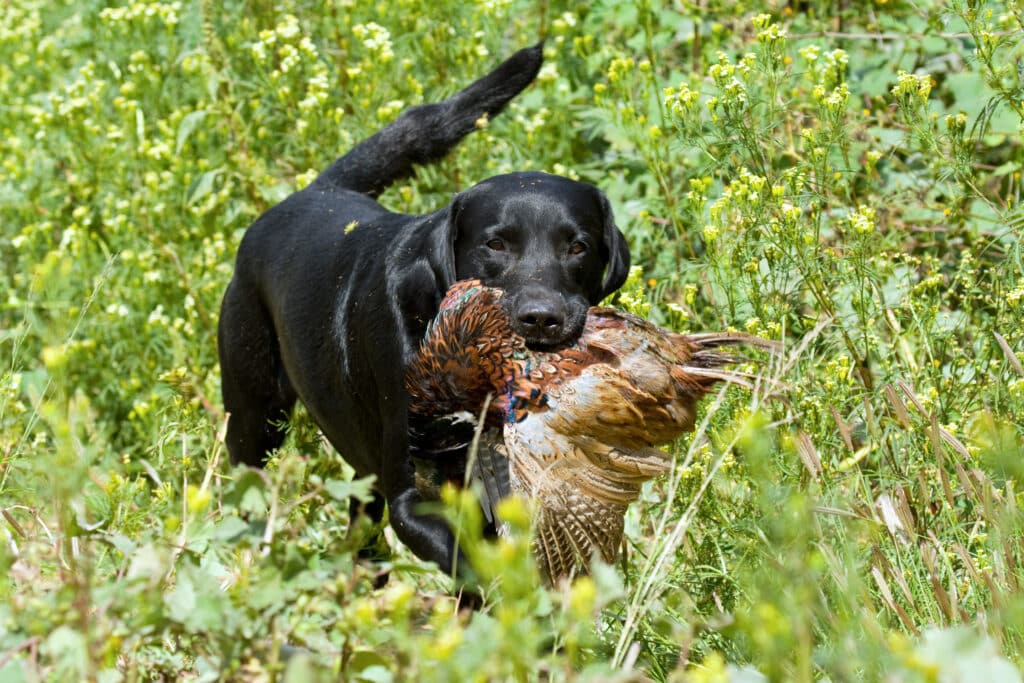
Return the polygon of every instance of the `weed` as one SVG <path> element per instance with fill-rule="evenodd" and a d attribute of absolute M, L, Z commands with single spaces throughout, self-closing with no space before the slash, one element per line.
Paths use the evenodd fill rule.
<path fill-rule="evenodd" d="M 280 675 L 287 680 L 603 680 L 634 669 L 659 680 L 1018 680 L 1024 649 L 1022 475 L 1024 395 L 1021 172 L 1024 161 L 1023 9 L 1018 1 L 732 2 L 535 4 L 506 0 L 454 4 L 397 0 L 388 9 L 366 2 L 50 2 L 11 0 L 0 9 L 0 221 L 0 569 L 0 679 L 64 680 L 257 679 Z M 449 157 L 389 191 L 383 202 L 404 213 L 434 210 L 454 192 L 497 172 L 542 169 L 593 182 L 607 191 L 639 265 L 617 302 L 677 330 L 740 328 L 785 342 L 782 357 L 749 368 L 766 378 L 753 392 L 731 387 L 707 401 L 698 431 L 675 446 L 676 466 L 629 511 L 623 561 L 569 587 L 538 588 L 521 505 L 503 510 L 517 532 L 495 543 L 482 540 L 471 494 L 450 491 L 442 503 L 480 571 L 485 608 L 471 616 L 456 613 L 449 580 L 400 549 L 376 565 L 357 557 L 370 528 L 350 528 L 346 501 L 369 492 L 300 413 L 285 445 L 263 472 L 226 464 L 214 338 L 220 301 L 244 226 L 404 108 L 448 94 L 503 56 L 545 32 L 547 63 L 532 88 Z M 372 588 L 381 571 L 391 571 L 387 587 Z"/>

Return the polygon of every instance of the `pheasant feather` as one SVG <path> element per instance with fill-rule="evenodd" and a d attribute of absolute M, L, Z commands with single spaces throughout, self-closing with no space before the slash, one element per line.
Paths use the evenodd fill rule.
<path fill-rule="evenodd" d="M 513 493 L 536 502 L 533 550 L 543 575 L 551 583 L 583 572 L 594 556 L 613 563 L 622 539 L 625 510 L 639 495 L 642 484 L 670 469 L 671 456 L 656 448 L 693 429 L 697 402 L 722 380 L 748 385 L 747 376 L 724 367 L 742 359 L 723 353 L 720 347 L 742 345 L 772 348 L 777 344 L 750 335 L 735 333 L 685 335 L 669 332 L 633 315 L 606 307 L 591 307 L 582 335 L 575 344 L 553 351 L 531 350 L 514 330 L 502 303 L 502 290 L 482 286 L 478 280 L 466 280 L 451 287 L 408 370 L 405 383 L 410 397 L 411 442 L 422 453 L 447 453 L 453 450 L 451 431 L 443 447 L 433 446 L 430 425 L 440 421 L 449 427 L 457 415 L 478 415 L 491 393 L 472 477 L 482 483 L 484 511 L 489 521 L 495 521 L 494 509 L 500 499 Z M 464 449 L 472 436 L 469 427 L 453 442 Z"/>

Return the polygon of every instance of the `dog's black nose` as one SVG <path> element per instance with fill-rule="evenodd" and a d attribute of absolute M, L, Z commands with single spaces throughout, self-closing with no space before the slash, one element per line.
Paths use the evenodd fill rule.
<path fill-rule="evenodd" d="M 556 332 L 565 322 L 565 312 L 552 305 L 542 303 L 532 306 L 526 307 L 520 310 L 518 318 L 521 328 L 525 331 L 531 333 L 545 333 Z"/>
<path fill-rule="evenodd" d="M 540 297 L 521 301 L 515 314 L 515 324 L 518 333 L 525 337 L 528 343 L 535 344 L 556 344 L 563 341 L 567 313 L 564 303 L 553 297 Z"/>

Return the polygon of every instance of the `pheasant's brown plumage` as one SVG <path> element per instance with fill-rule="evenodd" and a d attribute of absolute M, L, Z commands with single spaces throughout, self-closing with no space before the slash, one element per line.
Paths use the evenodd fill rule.
<path fill-rule="evenodd" d="M 744 334 L 679 335 L 660 328 L 631 314 L 604 307 L 590 308 L 583 333 L 576 344 L 556 351 L 529 350 L 522 337 L 515 334 L 501 302 L 502 292 L 471 280 L 457 283 L 448 292 L 407 374 L 406 385 L 411 398 L 410 410 L 414 423 L 460 413 L 480 413 L 488 394 L 492 394 L 473 476 L 483 483 L 483 504 L 489 520 L 499 499 L 513 493 L 535 501 L 534 548 L 542 574 L 550 581 L 572 576 L 584 569 L 596 551 L 606 563 L 614 561 L 622 537 L 625 508 L 638 497 L 642 483 L 670 469 L 671 457 L 654 446 L 667 443 L 694 427 L 696 402 L 718 381 L 738 381 L 742 376 L 721 367 L 738 359 L 714 350 L 725 345 L 743 344 L 767 347 L 774 343 Z"/>

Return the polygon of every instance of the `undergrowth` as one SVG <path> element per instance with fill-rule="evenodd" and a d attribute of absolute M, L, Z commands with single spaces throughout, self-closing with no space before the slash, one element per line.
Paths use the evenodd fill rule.
<path fill-rule="evenodd" d="M 12 0 L 0 8 L 0 220 L 0 569 L 0 681 L 13 680 L 443 680 L 607 680 L 615 675 L 682 681 L 1019 681 L 1024 653 L 1024 497 L 1024 351 L 1021 174 L 1024 158 L 1024 10 L 1017 0 L 826 2 L 481 2 L 192 1 L 124 3 Z M 457 191 L 496 173 L 534 168 L 593 182 L 609 195 L 638 265 L 616 302 L 676 330 L 742 329 L 784 342 L 784 352 L 749 369 L 765 377 L 754 392 L 731 388 L 707 400 L 697 432 L 676 443 L 672 475 L 652 483 L 629 514 L 623 560 L 567 587 L 541 589 L 528 550 L 526 510 L 509 503 L 512 538 L 484 543 L 473 499 L 452 491 L 445 504 L 485 582 L 485 605 L 477 614 L 457 614 L 449 580 L 399 547 L 385 564 L 360 560 L 355 553 L 372 529 L 349 525 L 347 500 L 369 491 L 300 414 L 286 444 L 264 472 L 230 467 L 224 449 L 215 338 L 219 304 L 242 232 L 253 219 L 409 105 L 442 98 L 543 34 L 547 61 L 535 85 L 446 159 L 387 192 L 384 205 L 409 213 L 433 211 Z"/>

